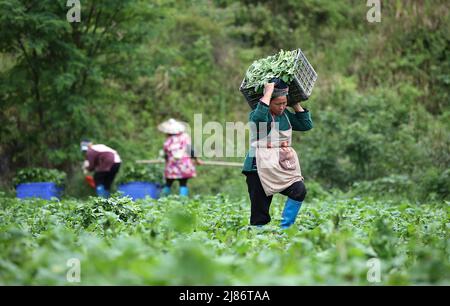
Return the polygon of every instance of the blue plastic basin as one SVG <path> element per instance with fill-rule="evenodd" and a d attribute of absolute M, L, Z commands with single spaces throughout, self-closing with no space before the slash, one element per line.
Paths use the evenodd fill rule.
<path fill-rule="evenodd" d="M 131 183 L 122 184 L 118 186 L 118 191 L 122 193 L 125 196 L 129 196 L 134 200 L 139 199 L 143 199 L 148 196 L 154 199 L 158 199 L 160 194 L 160 185 L 158 184 L 147 182 L 129 182 Z"/>
<path fill-rule="evenodd" d="M 55 183 L 49 182 L 39 182 L 35 183 L 28 183 L 18 184 L 16 187 L 16 197 L 20 199 L 34 198 L 38 198 L 48 200 L 55 198 L 60 199 L 62 191 L 62 188 L 59 188 Z"/>

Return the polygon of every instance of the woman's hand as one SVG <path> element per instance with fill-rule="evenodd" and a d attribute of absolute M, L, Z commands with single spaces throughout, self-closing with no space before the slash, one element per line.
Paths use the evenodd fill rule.
<path fill-rule="evenodd" d="M 265 84 L 264 95 L 260 100 L 267 105 L 269 105 L 271 100 L 272 94 L 274 90 L 275 84 L 274 82 L 270 82 Z"/>
<path fill-rule="evenodd" d="M 273 92 L 275 85 L 275 83 L 273 82 L 268 82 L 270 83 L 266 83 L 265 86 L 265 92 L 269 91 Z"/>
<path fill-rule="evenodd" d="M 203 165 L 204 163 L 201 159 L 197 158 L 195 158 L 194 161 L 195 165 L 199 166 L 197 165 Z"/>
<path fill-rule="evenodd" d="M 89 161 L 87 160 L 86 159 L 83 163 L 82 168 L 83 174 L 86 175 L 90 172 L 88 170 L 89 166 Z"/>
<path fill-rule="evenodd" d="M 300 104 L 300 102 L 297 103 L 293 105 L 292 104 L 292 108 L 296 111 L 294 112 L 303 112 L 305 111 Z"/>

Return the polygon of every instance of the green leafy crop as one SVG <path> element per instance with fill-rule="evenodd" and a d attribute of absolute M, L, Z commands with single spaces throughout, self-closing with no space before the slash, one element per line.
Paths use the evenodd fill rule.
<path fill-rule="evenodd" d="M 150 182 L 155 183 L 162 184 L 164 179 L 164 169 L 162 165 L 141 165 L 128 165 L 123 168 L 120 172 L 120 177 L 118 180 L 118 184 L 124 184 L 132 182 Z"/>
<path fill-rule="evenodd" d="M 295 68 L 295 62 L 298 50 L 288 51 L 281 50 L 280 52 L 272 56 L 254 61 L 247 71 L 245 77 L 245 88 L 255 88 L 255 92 L 260 92 L 264 86 L 264 84 L 274 77 L 281 78 L 284 82 L 289 84 L 294 78 Z"/>
<path fill-rule="evenodd" d="M 320 200 L 309 199 L 304 202 L 294 226 L 287 230 L 280 230 L 279 226 L 285 198 L 275 196 L 271 209 L 272 221 L 262 228 L 248 226 L 250 205 L 247 199 L 233 200 L 224 195 L 183 198 L 176 196 L 165 197 L 158 200 L 148 199 L 133 202 L 130 198 L 113 197 L 109 199 L 91 198 L 84 201 L 67 199 L 60 201 L 30 200 L 25 206 L 23 201 L 0 194 L 0 284 L 5 285 L 284 285 L 450 285 L 449 240 L 449 220 L 448 203 L 413 203 L 405 201 L 384 201 L 346 196 L 325 196 Z M 75 257 L 81 261 L 81 283 L 70 283 L 66 277 L 68 270 L 67 262 Z"/>
<path fill-rule="evenodd" d="M 107 199 L 103 198 L 90 198 L 87 202 L 77 206 L 75 212 L 83 227 L 87 227 L 94 223 L 94 227 L 100 224 L 103 228 L 106 224 L 108 227 L 111 223 L 118 222 L 132 222 L 138 219 L 141 211 L 140 207 L 133 202 L 129 197 L 112 197 Z"/>

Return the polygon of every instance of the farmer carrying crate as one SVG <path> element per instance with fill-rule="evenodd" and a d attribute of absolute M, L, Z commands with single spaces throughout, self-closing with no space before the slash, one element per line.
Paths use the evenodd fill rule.
<path fill-rule="evenodd" d="M 251 146 L 244 163 L 243 172 L 246 176 L 246 180 L 251 203 L 251 210 L 250 225 L 263 226 L 271 221 L 269 210 L 273 194 L 280 193 L 288 197 L 282 215 L 281 228 L 287 228 L 293 224 L 306 195 L 306 189 L 303 179 L 297 154 L 291 145 L 292 141 L 292 131 L 307 131 L 313 128 L 310 112 L 298 103 L 292 105 L 295 114 L 287 110 L 287 96 L 289 92 L 289 86 L 280 79 L 275 78 L 264 86 L 264 94 L 254 110 L 250 112 L 249 120 L 256 124 L 256 130 L 251 128 Z"/>
<path fill-rule="evenodd" d="M 241 85 L 240 90 L 253 110 L 249 116 L 250 123 L 255 123 L 251 129 L 251 146 L 244 163 L 243 172 L 247 177 L 248 190 L 251 202 L 251 211 L 250 224 L 260 226 L 270 222 L 269 210 L 273 194 L 278 193 L 288 196 L 282 215 L 281 228 L 287 228 L 293 224 L 295 220 L 306 194 L 306 190 L 303 179 L 297 154 L 291 145 L 292 139 L 292 131 L 306 131 L 312 129 L 312 121 L 309 111 L 300 105 L 300 101 L 308 100 L 317 79 L 317 74 L 300 48 L 292 51 L 281 51 L 276 55 L 254 61 L 247 71 Z M 287 106 L 293 107 L 295 113 L 285 110 Z"/>

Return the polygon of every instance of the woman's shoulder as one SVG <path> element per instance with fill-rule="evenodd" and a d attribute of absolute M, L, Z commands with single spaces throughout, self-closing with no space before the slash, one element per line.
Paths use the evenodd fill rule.
<path fill-rule="evenodd" d="M 190 136 L 186 133 L 182 133 L 178 134 L 172 135 L 166 139 L 165 144 L 179 143 L 182 142 L 189 142 L 190 140 Z"/>
<path fill-rule="evenodd" d="M 185 132 L 184 132 L 180 134 L 179 135 L 180 139 L 182 139 L 188 141 L 190 140 L 190 135 Z"/>
<path fill-rule="evenodd" d="M 174 139 L 173 140 L 173 135 L 172 135 L 168 137 L 167 137 L 165 141 L 164 142 L 164 146 L 166 146 L 172 143 Z"/>

